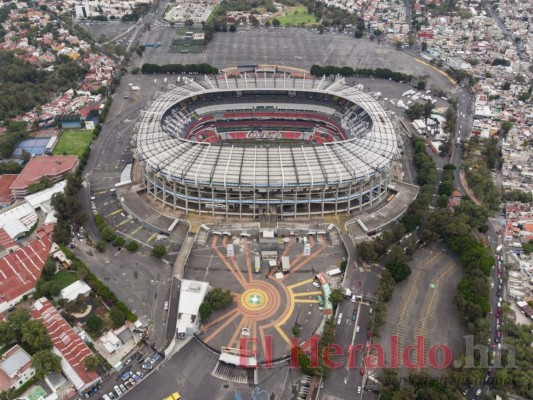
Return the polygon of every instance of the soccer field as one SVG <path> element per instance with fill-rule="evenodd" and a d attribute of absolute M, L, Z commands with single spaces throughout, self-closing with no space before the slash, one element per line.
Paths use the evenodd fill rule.
<path fill-rule="evenodd" d="M 53 152 L 54 155 L 61 155 L 65 154 L 70 155 L 77 155 L 79 158 L 90 144 L 92 139 L 93 131 L 91 130 L 80 130 L 74 129 L 72 130 L 67 130 L 62 133 L 58 142 Z"/>
<path fill-rule="evenodd" d="M 313 24 L 317 24 L 316 17 L 312 14 L 308 13 L 307 7 L 303 6 L 297 6 L 289 9 L 286 14 L 277 18 L 282 26 L 300 26 L 302 23 L 306 25 Z"/>

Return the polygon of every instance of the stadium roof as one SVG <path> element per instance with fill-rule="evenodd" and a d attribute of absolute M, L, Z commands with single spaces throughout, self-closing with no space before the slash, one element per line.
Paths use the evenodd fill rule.
<path fill-rule="evenodd" d="M 252 185 L 260 187 L 314 186 L 352 182 L 365 179 L 389 167 L 398 154 L 396 135 L 392 124 L 380 104 L 371 96 L 345 84 L 344 80 L 276 78 L 268 77 L 245 78 L 206 77 L 203 81 L 191 81 L 184 86 L 174 87 L 157 97 L 143 113 L 143 118 L 137 129 L 137 147 L 135 156 L 144 166 L 162 174 L 168 179 L 193 185 L 203 184 L 226 187 Z M 372 120 L 372 127 L 365 134 L 343 141 L 311 146 L 303 143 L 289 146 L 272 144 L 266 145 L 219 144 L 201 143 L 170 137 L 161 126 L 161 119 L 167 110 L 182 100 L 202 94 L 246 90 L 306 92 L 310 91 L 343 98 L 362 107 Z"/>

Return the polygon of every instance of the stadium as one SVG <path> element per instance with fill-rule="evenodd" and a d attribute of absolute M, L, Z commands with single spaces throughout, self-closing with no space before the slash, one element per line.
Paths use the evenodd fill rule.
<path fill-rule="evenodd" d="M 392 168 L 398 156 L 397 138 L 392 123 L 381 106 L 372 96 L 346 84 L 343 78 L 315 78 L 306 74 L 296 73 L 276 67 L 260 69 L 256 67 L 252 72 L 242 72 L 236 68 L 218 75 L 183 79 L 176 85 L 170 85 L 166 92 L 158 94 L 142 113 L 134 133 L 134 156 L 141 168 L 142 180 L 149 195 L 172 209 L 192 213 L 244 218 L 255 218 L 265 214 L 274 214 L 280 217 L 307 218 L 329 214 L 348 213 L 378 204 L 386 199 L 392 176 Z"/>

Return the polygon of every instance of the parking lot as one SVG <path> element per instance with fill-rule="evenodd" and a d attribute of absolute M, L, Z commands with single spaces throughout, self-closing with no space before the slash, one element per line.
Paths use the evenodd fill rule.
<path fill-rule="evenodd" d="M 466 332 L 453 301 L 457 285 L 464 274 L 457 256 L 448 250 L 434 244 L 416 251 L 410 263 L 412 272 L 408 279 L 398 284 L 395 289 L 393 297 L 387 304 L 387 320 L 381 335 L 381 344 L 387 351 L 390 347 L 390 339 L 394 336 L 398 337 L 400 353 L 407 345 L 414 345 L 418 336 L 424 337 L 425 362 L 428 363 L 428 351 L 430 347 L 437 344 L 450 346 L 454 359 L 463 345 L 463 336 Z M 431 368 L 428 364 L 428 369 L 438 375 L 442 375 L 443 371 Z M 408 371 L 401 367 L 400 374 L 406 376 Z M 390 363 L 390 353 L 386 357 Z M 412 357 L 413 362 L 417 361 Z"/>
<path fill-rule="evenodd" d="M 365 39 L 358 40 L 347 34 L 319 33 L 308 29 L 292 28 L 238 28 L 237 32 L 217 32 L 202 54 L 175 54 L 169 52 L 172 41 L 175 37 L 175 28 L 157 27 L 144 33 L 140 43 L 161 43 L 161 47 L 146 49 L 139 64 L 147 62 L 159 64 L 172 63 L 209 63 L 219 68 L 244 64 L 275 64 L 296 66 L 309 69 L 313 64 L 347 66 L 355 68 L 388 68 L 392 70 L 420 76 L 428 75 L 430 83 L 447 87 L 451 84 L 443 75 L 405 53 L 397 50 L 390 46 Z"/>

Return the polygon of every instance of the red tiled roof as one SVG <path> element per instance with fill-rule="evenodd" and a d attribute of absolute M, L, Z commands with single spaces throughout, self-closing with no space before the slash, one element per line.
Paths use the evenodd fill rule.
<path fill-rule="evenodd" d="M 6 174 L 4 175 L 0 175 L 0 204 L 6 204 L 10 202 L 12 198 L 11 191 L 10 187 L 17 178 L 19 176 L 16 174 Z"/>
<path fill-rule="evenodd" d="M 7 234 L 3 228 L 0 228 L 0 251 L 17 245 L 15 241 Z"/>
<path fill-rule="evenodd" d="M 8 302 L 31 291 L 35 286 L 36 282 L 39 278 L 49 253 L 52 241 L 52 236 L 48 234 L 39 239 L 31 241 L 27 246 L 22 247 L 0 259 L 0 303 Z"/>
<path fill-rule="evenodd" d="M 35 302 L 30 311 L 35 318 L 42 321 L 52 341 L 55 348 L 61 353 L 62 357 L 70 366 L 82 381 L 84 385 L 91 384 L 100 377 L 96 372 L 86 370 L 82 363 L 84 358 L 93 354 L 87 345 L 83 341 L 74 331 L 53 305 L 45 298 L 41 298 Z M 80 386 L 76 388 L 80 391 Z"/>
<path fill-rule="evenodd" d="M 40 156 L 32 158 L 18 176 L 11 186 L 11 190 L 20 189 L 26 189 L 31 184 L 39 181 L 42 176 L 52 177 L 72 171 L 79 157 L 75 156 L 61 155 L 63 156 Z"/>

